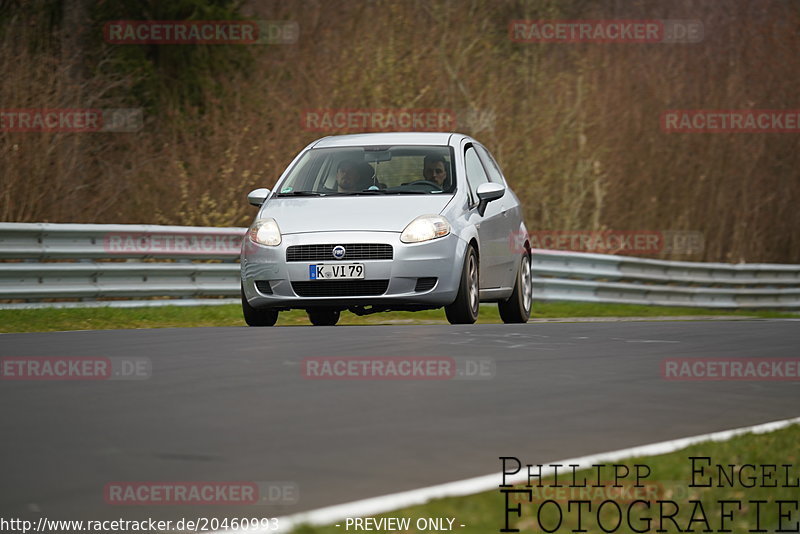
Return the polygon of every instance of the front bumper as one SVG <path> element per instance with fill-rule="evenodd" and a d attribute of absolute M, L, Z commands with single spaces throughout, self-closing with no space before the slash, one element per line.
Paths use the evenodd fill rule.
<path fill-rule="evenodd" d="M 282 308 L 335 307 L 344 309 L 349 307 L 374 306 L 382 308 L 423 307 L 440 307 L 451 303 L 456 299 L 466 246 L 455 234 L 421 243 L 408 244 L 400 242 L 400 234 L 391 232 L 314 232 L 283 235 L 281 245 L 274 247 L 258 245 L 245 236 L 242 248 L 241 273 L 244 295 L 253 308 Z M 319 263 L 364 263 L 365 280 L 373 286 L 380 281 L 387 281 L 386 291 L 379 295 L 300 296 L 297 292 L 300 284 L 313 289 L 319 284 L 330 284 L 332 280 L 309 281 L 309 265 Z M 393 250 L 393 259 L 379 260 L 341 259 L 287 262 L 286 249 L 291 246 L 321 244 L 337 245 L 349 243 L 390 244 Z M 436 278 L 436 284 L 431 289 L 417 290 L 419 278 Z M 292 286 L 294 282 L 305 282 Z"/>

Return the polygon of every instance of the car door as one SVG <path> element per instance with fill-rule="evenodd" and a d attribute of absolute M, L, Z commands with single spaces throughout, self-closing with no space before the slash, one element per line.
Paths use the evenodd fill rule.
<path fill-rule="evenodd" d="M 480 184 L 490 182 L 488 175 L 473 143 L 466 146 L 464 155 L 467 180 L 470 190 L 470 219 L 474 218 L 480 242 L 479 259 L 480 263 L 479 276 L 481 289 L 501 288 L 506 272 L 508 235 L 503 214 L 503 198 L 488 203 L 483 216 L 478 211 L 478 198 L 475 192 Z"/>
<path fill-rule="evenodd" d="M 501 287 L 513 287 L 520 258 L 520 253 L 511 246 L 512 236 L 519 231 L 523 223 L 522 210 L 518 200 L 509 187 L 496 161 L 486 148 L 479 144 L 474 144 L 476 150 L 487 172 L 490 181 L 504 185 L 506 189 L 505 195 L 497 201 L 503 220 L 503 227 L 502 231 L 505 240 L 502 249 L 498 249 L 498 254 L 503 255 L 501 282 Z"/>

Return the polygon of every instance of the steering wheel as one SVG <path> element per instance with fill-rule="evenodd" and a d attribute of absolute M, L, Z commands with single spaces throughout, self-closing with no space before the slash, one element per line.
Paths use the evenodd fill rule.
<path fill-rule="evenodd" d="M 410 186 L 419 185 L 423 185 L 431 187 L 435 189 L 440 190 L 442 189 L 442 186 L 435 182 L 426 180 L 419 180 L 412 182 L 404 184 L 404 185 Z"/>

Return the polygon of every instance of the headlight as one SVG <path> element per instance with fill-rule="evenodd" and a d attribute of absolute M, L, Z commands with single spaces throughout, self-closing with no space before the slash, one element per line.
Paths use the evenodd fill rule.
<path fill-rule="evenodd" d="M 415 219 L 407 225 L 400 236 L 400 240 L 405 243 L 416 243 L 443 237 L 449 234 L 451 230 L 449 223 L 444 217 L 437 215 L 423 215 Z"/>
<path fill-rule="evenodd" d="M 278 226 L 275 220 L 271 218 L 266 218 L 255 221 L 249 230 L 249 238 L 254 242 L 262 245 L 273 246 L 278 246 L 281 242 L 281 234 Z"/>

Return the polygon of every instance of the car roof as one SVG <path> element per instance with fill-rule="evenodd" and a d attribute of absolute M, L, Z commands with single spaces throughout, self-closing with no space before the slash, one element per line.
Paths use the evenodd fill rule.
<path fill-rule="evenodd" d="M 320 139 L 313 144 L 313 148 L 344 147 L 378 145 L 415 145 L 448 146 L 450 143 L 466 136 L 450 132 L 388 132 L 384 133 L 368 133 L 331 136 Z"/>

